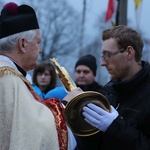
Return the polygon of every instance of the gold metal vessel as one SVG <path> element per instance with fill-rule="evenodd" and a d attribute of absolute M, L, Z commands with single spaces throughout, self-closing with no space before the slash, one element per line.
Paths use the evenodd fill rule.
<path fill-rule="evenodd" d="M 100 93 L 92 91 L 88 91 L 79 94 L 72 99 L 66 106 L 64 114 L 65 120 L 67 124 L 74 134 L 80 136 L 89 136 L 97 133 L 98 131 L 99 133 L 99 129 L 93 127 L 85 121 L 83 116 L 82 113 L 82 108 L 88 104 L 89 103 L 93 103 L 97 105 L 107 111 L 110 112 L 110 105 L 105 96 Z M 73 89 L 77 88 L 75 84 L 64 67 L 61 67 L 55 59 L 50 59 L 51 61 L 54 65 L 56 69 L 56 71 L 61 81 L 65 87 L 68 92 L 72 91 Z"/>

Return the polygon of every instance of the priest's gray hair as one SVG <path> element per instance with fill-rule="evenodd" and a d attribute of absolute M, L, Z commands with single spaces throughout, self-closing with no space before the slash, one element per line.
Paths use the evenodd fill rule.
<path fill-rule="evenodd" d="M 35 36 L 36 34 L 36 30 L 28 30 L 30 31 L 25 31 L 11 35 L 4 38 L 0 39 L 0 52 L 5 52 L 3 51 L 8 52 L 9 52 L 16 46 L 17 42 L 20 38 L 24 38 L 29 42 L 31 42 Z"/>

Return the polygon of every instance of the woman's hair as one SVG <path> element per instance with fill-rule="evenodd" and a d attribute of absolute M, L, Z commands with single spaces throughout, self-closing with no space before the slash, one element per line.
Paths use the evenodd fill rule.
<path fill-rule="evenodd" d="M 46 69 L 47 70 L 48 70 L 51 76 L 51 80 L 50 83 L 47 88 L 46 91 L 48 91 L 56 87 L 57 79 L 56 81 L 57 78 L 55 68 L 50 62 L 46 62 L 44 61 L 40 63 L 37 68 L 34 69 L 32 78 L 33 84 L 37 85 L 38 87 L 37 79 L 36 79 L 38 74 L 40 73 L 44 73 Z"/>
<path fill-rule="evenodd" d="M 6 51 L 5 52 L 11 51 L 11 49 L 13 49 L 16 45 L 16 44 L 20 37 L 21 39 L 21 37 L 24 38 L 29 42 L 31 42 L 35 36 L 36 34 L 36 30 L 28 30 L 30 31 L 26 31 L 11 35 L 4 38 L 0 39 L 0 52 Z"/>

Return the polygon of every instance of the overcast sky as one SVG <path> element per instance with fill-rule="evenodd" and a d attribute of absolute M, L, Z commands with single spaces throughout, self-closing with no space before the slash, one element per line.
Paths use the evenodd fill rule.
<path fill-rule="evenodd" d="M 149 18 L 150 10 L 150 0 L 142 0 L 141 16 L 139 16 L 139 26 L 140 30 L 146 34 L 144 36 L 150 39 L 150 28 L 149 30 L 150 24 L 150 16 Z M 108 0 L 87 0 L 87 7 L 88 11 L 87 12 L 92 14 L 94 16 L 92 17 L 99 15 L 99 13 L 105 12 L 107 9 Z M 132 27 L 135 28 L 136 28 L 137 24 L 136 23 L 135 17 L 134 0 L 128 0 L 128 19 L 132 21 Z M 83 0 L 65 0 L 67 1 L 73 6 L 74 6 L 75 9 L 80 12 L 82 11 L 82 8 Z"/>

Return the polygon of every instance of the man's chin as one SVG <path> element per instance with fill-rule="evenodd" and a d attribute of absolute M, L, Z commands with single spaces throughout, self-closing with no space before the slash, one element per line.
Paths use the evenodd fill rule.
<path fill-rule="evenodd" d="M 84 82 L 80 82 L 76 84 L 81 85 L 83 86 L 88 84 Z"/>
<path fill-rule="evenodd" d="M 114 78 L 114 76 L 110 74 L 110 80 L 113 80 Z"/>
<path fill-rule="evenodd" d="M 38 63 L 34 63 L 36 64 L 32 64 L 32 65 L 29 70 L 29 71 L 38 67 Z"/>
<path fill-rule="evenodd" d="M 118 79 L 118 78 L 114 76 L 110 76 L 110 80 L 114 80 Z"/>

